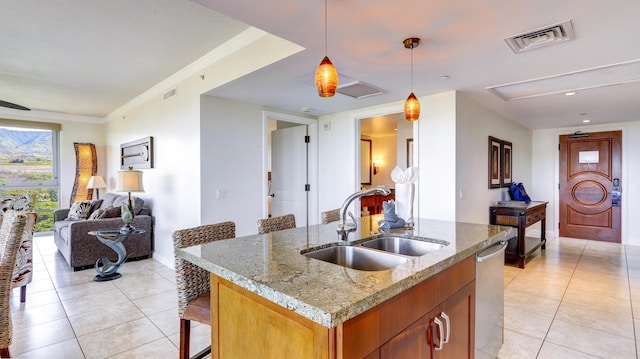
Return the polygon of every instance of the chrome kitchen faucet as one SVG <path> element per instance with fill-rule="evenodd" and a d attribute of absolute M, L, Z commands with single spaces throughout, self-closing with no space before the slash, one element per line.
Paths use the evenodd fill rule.
<path fill-rule="evenodd" d="M 377 194 L 390 195 L 391 191 L 387 185 L 380 185 L 368 189 L 357 192 L 349 196 L 344 202 L 340 210 L 340 220 L 337 228 L 337 232 L 340 240 L 347 241 L 349 233 L 357 230 L 357 224 L 355 218 L 351 212 L 348 213 L 351 218 L 351 222 L 347 223 L 347 211 L 350 204 L 356 199 L 365 196 Z"/>

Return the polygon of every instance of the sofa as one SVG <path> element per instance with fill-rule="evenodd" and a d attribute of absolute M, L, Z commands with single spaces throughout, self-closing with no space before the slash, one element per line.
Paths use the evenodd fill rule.
<path fill-rule="evenodd" d="M 117 260 L 117 253 L 99 241 L 97 237 L 87 233 L 92 231 L 120 229 L 124 224 L 121 218 L 120 206 L 128 201 L 127 195 L 120 195 L 108 192 L 103 199 L 74 202 L 70 209 L 59 209 L 54 211 L 54 241 L 57 248 L 67 262 L 75 271 L 94 267 L 97 260 L 104 256 L 113 261 Z M 145 230 L 145 233 L 128 235 L 123 242 L 127 255 L 127 261 L 144 259 L 152 257 L 153 247 L 153 231 L 154 219 L 149 208 L 144 206 L 144 200 L 135 197 L 134 211 L 135 216 L 131 224 L 137 229 Z"/>

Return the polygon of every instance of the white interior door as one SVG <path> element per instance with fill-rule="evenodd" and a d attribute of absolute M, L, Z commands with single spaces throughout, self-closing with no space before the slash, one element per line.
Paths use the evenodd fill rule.
<path fill-rule="evenodd" d="M 273 217 L 291 213 L 295 215 L 297 227 L 307 225 L 307 192 L 304 187 L 308 183 L 307 176 L 307 144 L 304 140 L 308 130 L 306 124 L 282 129 L 271 131 L 271 160 L 272 172 L 271 176 L 272 210 Z"/>

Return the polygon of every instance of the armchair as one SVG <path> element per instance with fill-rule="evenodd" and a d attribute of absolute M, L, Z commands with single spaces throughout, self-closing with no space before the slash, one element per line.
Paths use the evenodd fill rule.
<path fill-rule="evenodd" d="M 4 216 L 2 214 L 8 210 L 14 210 L 26 214 L 26 223 L 22 233 L 20 245 L 18 249 L 16 261 L 11 284 L 11 288 L 21 288 L 20 301 L 26 302 L 26 286 L 32 281 L 33 273 L 33 234 L 37 218 L 37 213 L 33 211 L 35 197 L 31 195 L 20 195 L 16 196 L 2 195 L 0 199 L 2 206 L 2 211 L 0 214 L 0 225 L 2 224 Z"/>
<path fill-rule="evenodd" d="M 17 253 L 26 219 L 25 214 L 10 209 L 6 214 L 6 218 L 0 226 L 0 357 L 10 357 L 9 347 L 12 341 L 12 329 L 9 300 L 11 293 L 11 282 Z"/>

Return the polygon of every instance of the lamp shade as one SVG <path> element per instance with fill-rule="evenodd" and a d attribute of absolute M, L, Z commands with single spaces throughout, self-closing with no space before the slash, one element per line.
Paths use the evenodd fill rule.
<path fill-rule="evenodd" d="M 315 75 L 315 84 L 318 91 L 319 96 L 324 97 L 330 97 L 334 96 L 338 85 L 338 73 L 335 67 L 329 58 L 325 56 L 316 70 Z"/>
<path fill-rule="evenodd" d="M 142 171 L 129 169 L 129 170 L 118 171 L 117 186 L 115 191 L 120 192 L 144 192 L 144 189 L 142 179 Z"/>
<path fill-rule="evenodd" d="M 407 99 L 404 106 L 404 111 L 406 120 L 410 121 L 414 121 L 418 120 L 420 113 L 420 104 L 413 92 L 412 92 Z"/>
<path fill-rule="evenodd" d="M 107 187 L 105 182 L 102 176 L 91 176 L 88 182 L 87 187 L 89 189 L 96 189 L 105 188 Z"/>

